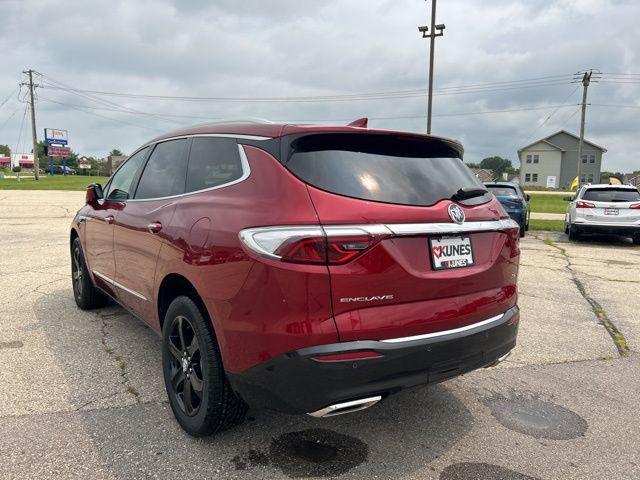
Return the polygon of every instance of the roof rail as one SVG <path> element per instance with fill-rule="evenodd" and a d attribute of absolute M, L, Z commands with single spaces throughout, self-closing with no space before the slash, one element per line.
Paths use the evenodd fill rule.
<path fill-rule="evenodd" d="M 247 117 L 243 118 L 234 118 L 226 119 L 210 122 L 206 122 L 195 125 L 198 126 L 212 125 L 227 124 L 244 124 L 248 123 L 253 124 L 274 124 L 275 122 L 265 119 L 257 117 Z"/>

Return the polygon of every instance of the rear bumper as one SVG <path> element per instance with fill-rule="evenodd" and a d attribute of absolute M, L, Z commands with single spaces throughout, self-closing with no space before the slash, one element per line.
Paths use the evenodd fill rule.
<path fill-rule="evenodd" d="M 619 235 L 631 236 L 640 234 L 640 225 L 635 224 L 613 223 L 596 223 L 586 222 L 582 223 L 577 221 L 573 225 L 579 232 L 590 233 L 612 234 Z"/>
<path fill-rule="evenodd" d="M 298 350 L 272 359 L 241 373 L 227 373 L 233 388 L 249 405 L 268 408 L 291 413 L 305 413 L 314 412 L 333 404 L 378 395 L 384 397 L 406 388 L 437 382 L 495 363 L 515 347 L 519 317 L 518 307 L 513 307 L 495 320 L 482 322 L 464 328 L 416 338 L 412 337 L 403 341 L 356 341 L 317 346 Z M 313 358 L 324 355 L 336 355 L 360 351 L 371 351 L 382 355 L 375 358 L 345 361 L 319 361 Z"/>

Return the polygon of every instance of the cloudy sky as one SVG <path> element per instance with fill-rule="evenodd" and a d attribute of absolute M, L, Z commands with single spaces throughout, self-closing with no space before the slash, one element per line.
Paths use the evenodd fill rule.
<path fill-rule="evenodd" d="M 18 143 L 25 106 L 14 92 L 26 67 L 38 71 L 37 135 L 46 127 L 69 129 L 71 147 L 80 154 L 102 156 L 115 147 L 127 153 L 156 134 L 210 119 L 260 117 L 269 119 L 341 124 L 368 115 L 372 127 L 417 131 L 425 131 L 428 41 L 420 37 L 416 27 L 429 22 L 430 2 L 419 0 L 152 0 L 81 0 L 0 0 L 2 60 L 0 71 L 0 103 L 9 98 L 0 108 L 0 141 L 18 149 L 29 148 L 28 114 Z M 607 148 L 604 169 L 629 171 L 640 168 L 640 28 L 640 3 L 636 0 L 519 0 L 439 0 L 437 22 L 446 24 L 445 37 L 437 39 L 433 132 L 462 140 L 466 148 L 466 161 L 477 161 L 492 154 L 517 159 L 516 149 L 563 128 L 578 133 L 581 88 L 571 80 L 574 72 L 593 68 L 603 72 L 602 80 L 589 89 L 586 138 Z M 236 98 L 243 101 L 190 101 L 99 95 L 69 89 L 149 95 Z M 344 99 L 341 95 L 381 92 L 414 92 L 393 97 Z M 308 98 L 292 102 L 292 97 L 329 96 L 332 101 Z"/>

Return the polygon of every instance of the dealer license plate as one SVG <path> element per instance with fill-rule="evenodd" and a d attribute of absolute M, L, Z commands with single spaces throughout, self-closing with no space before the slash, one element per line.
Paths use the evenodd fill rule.
<path fill-rule="evenodd" d="M 429 239 L 433 269 L 438 270 L 469 267 L 475 265 L 472 246 L 470 237 L 466 236 L 452 236 L 448 237 L 437 237 Z"/>

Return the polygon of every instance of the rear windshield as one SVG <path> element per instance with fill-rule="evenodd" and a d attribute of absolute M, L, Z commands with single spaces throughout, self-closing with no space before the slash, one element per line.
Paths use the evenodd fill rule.
<path fill-rule="evenodd" d="M 284 162 L 293 173 L 307 183 L 324 190 L 341 195 L 380 202 L 408 205 L 426 206 L 451 197 L 461 188 L 483 188 L 482 184 L 463 163 L 455 149 L 445 142 L 435 139 L 389 134 L 313 134 L 294 139 L 290 145 L 290 151 Z M 483 203 L 490 199 L 489 194 L 468 199 L 462 202 L 468 205 Z"/>
<path fill-rule="evenodd" d="M 519 196 L 515 188 L 515 187 L 495 185 L 484 185 L 488 190 L 496 196 Z"/>
<path fill-rule="evenodd" d="M 582 198 L 582 199 L 587 200 L 603 202 L 631 202 L 640 200 L 640 194 L 638 190 L 617 188 L 590 189 L 586 190 Z"/>

